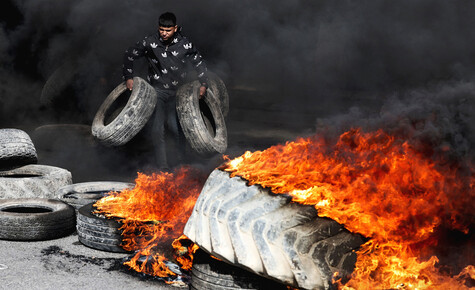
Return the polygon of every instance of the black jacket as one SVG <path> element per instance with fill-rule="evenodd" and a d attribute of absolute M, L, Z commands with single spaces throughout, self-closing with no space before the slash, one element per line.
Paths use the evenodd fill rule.
<path fill-rule="evenodd" d="M 147 80 L 156 88 L 175 90 L 186 80 L 190 65 L 196 70 L 198 79 L 204 86 L 208 87 L 208 83 L 207 68 L 202 56 L 190 41 L 179 32 L 177 31 L 172 40 L 167 43 L 162 40 L 158 32 L 145 38 L 126 50 L 124 55 L 123 66 L 123 73 L 124 81 L 133 78 L 134 74 L 133 65 L 135 60 L 142 57 L 146 57 L 149 64 Z"/>

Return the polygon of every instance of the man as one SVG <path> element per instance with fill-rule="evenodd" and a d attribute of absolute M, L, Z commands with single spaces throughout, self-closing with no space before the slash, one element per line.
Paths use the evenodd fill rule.
<path fill-rule="evenodd" d="M 158 99 L 154 115 L 153 134 L 152 138 L 159 169 L 165 171 L 169 170 L 166 152 L 165 133 L 165 122 L 175 138 L 178 158 L 179 159 L 183 157 L 185 146 L 185 141 L 178 120 L 176 109 L 176 90 L 186 80 L 188 67 L 191 65 L 196 70 L 198 79 L 201 84 L 199 95 L 200 99 L 205 95 L 208 84 L 207 67 L 201 55 L 191 42 L 179 32 L 175 15 L 169 11 L 159 16 L 157 32 L 145 38 L 126 50 L 124 57 L 123 74 L 128 89 L 133 90 L 133 65 L 135 60 L 145 56 L 149 65 L 147 80 L 156 90 Z"/>

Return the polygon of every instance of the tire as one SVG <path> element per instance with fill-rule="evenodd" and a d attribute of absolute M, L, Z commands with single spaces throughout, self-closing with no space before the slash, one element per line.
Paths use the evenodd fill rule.
<path fill-rule="evenodd" d="M 22 241 L 43 240 L 47 240 L 59 238 L 66 236 L 74 232 L 75 228 L 75 213 L 72 207 L 60 201 L 51 199 L 38 199 L 6 199 L 0 200 L 0 239 Z"/>
<path fill-rule="evenodd" d="M 105 181 L 97 181 L 95 182 L 90 182 L 78 183 L 69 185 L 62 187 L 57 191 L 56 195 L 58 199 L 72 206 L 77 210 L 83 206 L 95 202 L 101 198 L 105 196 L 106 193 L 113 191 L 121 191 L 127 188 L 131 189 L 136 185 L 132 183 L 119 182 Z"/>
<path fill-rule="evenodd" d="M 331 219 L 318 217 L 317 212 L 314 207 L 291 202 L 291 196 L 274 195 L 268 190 L 256 185 L 247 186 L 246 181 L 238 177 L 230 178 L 228 173 L 217 169 L 212 172 L 202 190 L 184 230 L 184 234 L 201 248 L 224 261 L 252 271 L 262 276 L 275 279 L 285 284 L 305 289 L 329 289 L 333 287 L 332 283 L 333 273 L 338 272 L 340 277 L 344 277 L 352 272 L 356 261 L 355 249 L 365 242 L 362 236 L 351 233 Z"/>
<path fill-rule="evenodd" d="M 122 226 L 118 221 L 97 216 L 92 214 L 93 208 L 93 202 L 82 207 L 78 210 L 77 217 L 76 227 L 78 234 L 79 241 L 86 246 L 95 249 L 103 251 L 112 252 L 123 253 L 127 252 L 120 246 L 122 242 L 121 231 L 118 229 Z"/>
<path fill-rule="evenodd" d="M 76 68 L 76 63 L 70 60 L 65 62 L 54 71 L 50 76 L 44 85 L 41 93 L 40 100 L 41 105 L 48 107 L 50 107 L 53 102 L 65 91 L 67 87 L 71 85 L 71 84 L 75 78 L 77 69 Z"/>
<path fill-rule="evenodd" d="M 191 276 L 190 289 L 209 290 L 251 289 L 261 289 L 265 290 L 270 289 L 274 290 L 287 289 L 287 287 L 274 281 L 264 278 L 246 270 L 233 266 L 221 261 L 216 260 L 200 249 L 194 254 L 193 261 L 193 265 L 191 271 Z"/>
<path fill-rule="evenodd" d="M 0 170 L 8 170 L 23 166 L 28 164 L 32 164 L 37 163 L 37 156 L 36 149 L 31 139 L 27 133 L 21 130 L 17 129 L 0 129 Z"/>
<path fill-rule="evenodd" d="M 184 134 L 192 149 L 202 155 L 212 155 L 218 153 L 224 153 L 227 147 L 227 133 L 225 121 L 218 101 L 212 91 L 209 88 L 205 97 L 201 100 L 198 99 L 199 83 L 195 82 L 191 82 L 180 87 L 177 92 L 177 112 L 180 124 Z M 208 128 L 206 123 L 214 124 L 213 128 Z M 207 118 L 210 122 L 204 122 L 203 113 Z"/>
<path fill-rule="evenodd" d="M 229 95 L 225 84 L 221 78 L 217 75 L 215 73 L 209 72 L 208 71 L 208 75 L 210 83 L 209 87 L 210 89 L 214 94 L 220 102 L 220 105 L 223 116 L 225 118 L 227 117 L 229 110 Z"/>
<path fill-rule="evenodd" d="M 72 177 L 70 172 L 64 169 L 58 167 L 43 165 L 27 165 L 22 167 L 7 171 L 0 171 L 0 198 L 56 198 L 56 193 L 58 189 L 72 183 Z"/>
<path fill-rule="evenodd" d="M 96 145 L 97 143 L 91 134 L 91 126 L 83 124 L 50 124 L 44 125 L 35 128 L 31 135 L 32 140 L 40 152 L 43 151 L 56 151 L 54 147 L 64 146 L 64 142 L 67 141 L 71 143 L 78 144 L 91 147 Z"/>
<path fill-rule="evenodd" d="M 124 95 L 128 93 L 125 82 L 122 83 L 112 91 L 100 107 L 94 118 L 92 126 L 92 135 L 102 143 L 109 146 L 118 146 L 126 144 L 129 141 L 144 127 L 154 111 L 157 100 L 156 93 L 153 87 L 144 80 L 138 77 L 134 77 L 134 86 L 126 104 L 118 116 L 109 123 L 105 124 L 107 117 L 108 111 L 115 111 L 110 109 L 116 100 L 121 100 Z"/>

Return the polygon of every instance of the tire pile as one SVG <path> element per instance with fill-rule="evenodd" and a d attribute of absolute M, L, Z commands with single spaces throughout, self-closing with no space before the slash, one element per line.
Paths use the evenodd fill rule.
<path fill-rule="evenodd" d="M 70 172 L 61 168 L 37 164 L 37 154 L 33 143 L 27 133 L 18 129 L 0 129 L 0 178 L 0 239 L 13 240 L 41 240 L 58 238 L 69 234 L 74 231 L 75 220 L 74 209 L 70 206 L 60 201 L 54 199 L 55 192 L 61 187 L 72 183 L 72 177 Z"/>
<path fill-rule="evenodd" d="M 70 235 L 76 230 L 78 231 L 79 241 L 85 245 L 96 249 L 115 252 L 125 252 L 120 246 L 121 238 L 119 230 L 120 224 L 116 221 L 103 218 L 92 214 L 92 204 L 110 191 L 120 191 L 126 188 L 133 188 L 134 184 L 121 182 L 101 181 L 72 184 L 72 175 L 68 170 L 57 167 L 37 164 L 37 155 L 35 147 L 31 139 L 27 133 L 18 129 L 0 129 L 0 239 L 20 241 L 31 241 L 55 239 Z"/>

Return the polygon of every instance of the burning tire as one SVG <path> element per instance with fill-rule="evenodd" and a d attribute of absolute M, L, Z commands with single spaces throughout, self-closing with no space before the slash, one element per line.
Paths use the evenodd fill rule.
<path fill-rule="evenodd" d="M 287 289 L 287 287 L 283 285 L 268 279 L 259 276 L 246 270 L 233 266 L 221 261 L 211 258 L 208 254 L 201 250 L 198 250 L 194 256 L 192 269 L 191 272 L 191 278 L 190 289 L 219 289 L 223 290 L 232 289 L 271 289 L 275 290 L 282 289 Z"/>
<path fill-rule="evenodd" d="M 349 232 L 336 222 L 330 219 L 318 217 L 314 207 L 291 202 L 291 197 L 282 195 L 275 195 L 257 185 L 247 186 L 246 181 L 238 177 L 230 178 L 229 174 L 220 170 L 215 170 L 210 175 L 197 201 L 184 230 L 185 235 L 210 254 L 230 263 L 243 267 L 263 276 L 275 279 L 289 285 L 306 289 L 327 289 L 332 287 L 332 275 L 336 272 L 342 277 L 352 272 L 356 261 L 356 254 L 354 250 L 364 243 L 363 237 Z"/>
<path fill-rule="evenodd" d="M 115 88 L 109 95 L 99 109 L 94 118 L 92 126 L 92 135 L 104 144 L 111 146 L 119 146 L 124 144 L 131 140 L 145 125 L 153 113 L 157 100 L 156 93 L 153 87 L 149 85 L 146 81 L 138 77 L 134 77 L 134 86 L 129 98 L 123 108 L 117 107 L 117 103 L 124 100 L 127 96 L 129 92 L 124 82 Z M 109 114 L 114 114 L 115 111 L 117 115 L 110 118 Z M 107 121 L 113 119 L 108 123 Z"/>
<path fill-rule="evenodd" d="M 95 215 L 91 212 L 94 210 L 92 202 L 80 208 L 78 212 L 76 226 L 80 243 L 92 248 L 104 251 L 113 252 L 127 252 L 120 246 L 122 242 L 121 231 L 118 229 L 122 226 L 118 221 Z"/>
<path fill-rule="evenodd" d="M 0 198 L 56 198 L 55 194 L 58 189 L 64 186 L 72 183 L 72 177 L 70 172 L 64 169 L 58 167 L 43 165 L 35 165 L 33 164 L 7 171 L 0 171 Z"/>
<path fill-rule="evenodd" d="M 191 147 L 200 154 L 205 155 L 210 155 L 218 153 L 224 153 L 227 147 L 227 132 L 224 118 L 218 101 L 212 90 L 208 89 L 206 96 L 201 100 L 199 100 L 199 82 L 192 82 L 184 85 L 179 88 L 177 92 L 177 111 L 179 120 L 185 136 Z"/>
<path fill-rule="evenodd" d="M 29 164 L 37 163 L 37 155 L 35 147 L 31 139 L 27 133 L 21 130 L 17 129 L 0 129 L 0 170 L 7 170 Z"/>
<path fill-rule="evenodd" d="M 32 240 L 45 240 L 54 239 L 66 236 L 74 232 L 75 226 L 75 213 L 72 207 L 60 201 L 49 199 L 5 199 L 0 201 L 0 239 L 9 240 L 19 240 L 23 241 Z"/>
<path fill-rule="evenodd" d="M 95 182 L 87 182 L 68 185 L 61 188 L 57 191 L 57 197 L 62 201 L 71 205 L 78 210 L 83 206 L 94 202 L 105 196 L 106 193 L 113 191 L 121 191 L 127 188 L 132 189 L 135 185 L 132 183 L 118 182 L 99 181 Z"/>
<path fill-rule="evenodd" d="M 225 84 L 221 78 L 214 73 L 210 72 L 208 72 L 209 79 L 210 83 L 209 87 L 216 97 L 220 102 L 220 107 L 224 118 L 225 117 L 226 118 L 228 114 L 229 110 L 229 95 Z"/>

